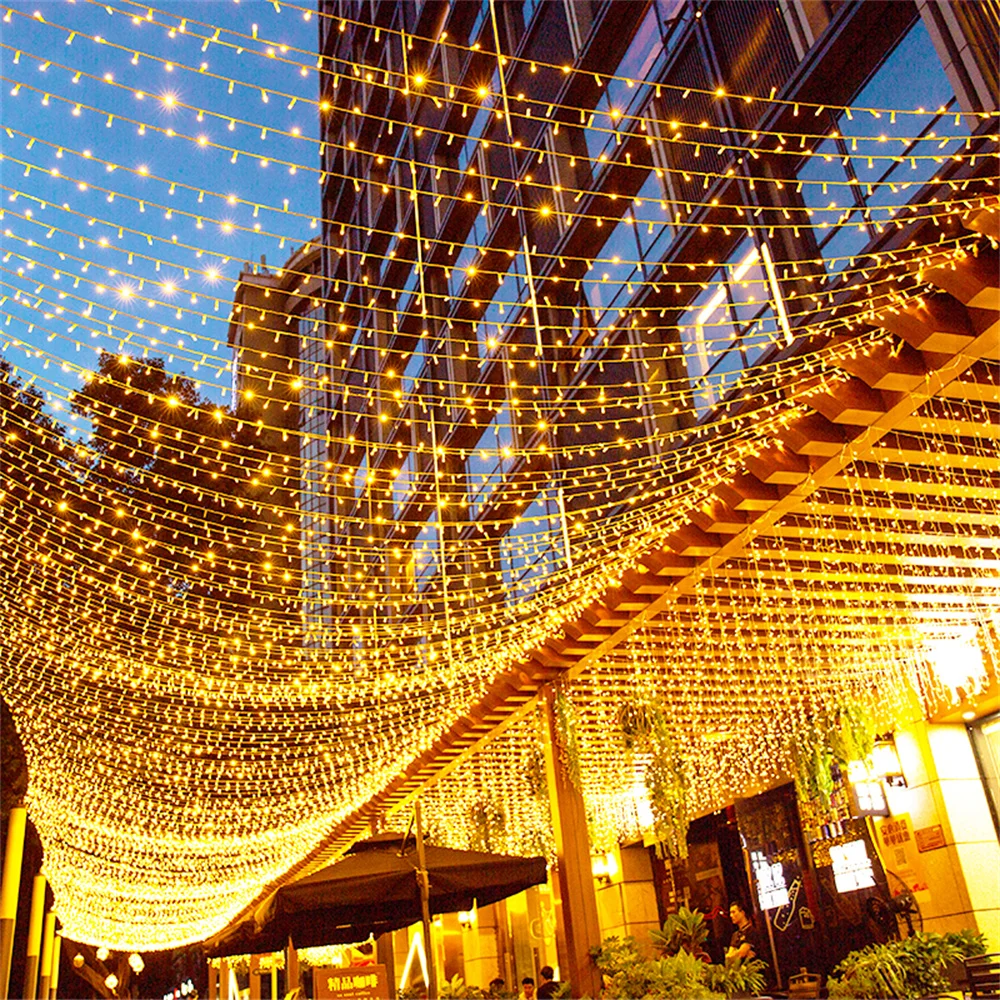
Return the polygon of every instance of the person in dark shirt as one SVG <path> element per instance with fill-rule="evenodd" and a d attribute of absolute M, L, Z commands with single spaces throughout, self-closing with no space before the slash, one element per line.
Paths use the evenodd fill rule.
<path fill-rule="evenodd" d="M 753 925 L 742 904 L 737 901 L 733 901 L 730 906 L 730 915 L 735 927 L 725 958 L 727 964 L 750 959 L 760 957 L 759 945 Z"/>
<path fill-rule="evenodd" d="M 554 969 L 550 966 L 543 966 L 540 970 L 540 975 L 542 982 L 536 993 L 538 1000 L 553 1000 L 559 987 L 559 983 L 554 980 Z"/>

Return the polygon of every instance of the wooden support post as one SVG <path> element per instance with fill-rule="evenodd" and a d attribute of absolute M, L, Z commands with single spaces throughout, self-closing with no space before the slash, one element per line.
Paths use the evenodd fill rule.
<path fill-rule="evenodd" d="M 271 992 L 271 1000 L 278 1000 L 278 959 L 281 952 L 275 952 L 272 957 L 272 962 L 270 974 Z"/>
<path fill-rule="evenodd" d="M 377 963 L 385 966 L 390 998 L 394 998 L 396 994 L 396 987 L 397 981 L 396 977 L 395 956 L 392 931 L 381 935 L 376 939 L 375 955 Z"/>
<path fill-rule="evenodd" d="M 26 820 L 26 809 L 19 805 L 11 810 L 8 825 L 8 833 L 0 893 L 0 1000 L 8 1000 L 17 905 L 19 894 Z"/>
<path fill-rule="evenodd" d="M 50 910 L 45 916 L 42 940 L 39 983 L 37 996 L 41 1000 L 48 1000 L 51 977 L 53 944 L 55 935 L 55 926 L 56 914 Z"/>
<path fill-rule="evenodd" d="M 566 968 L 562 978 L 569 978 L 574 996 L 597 996 L 601 988 L 600 975 L 589 954 L 590 948 L 600 944 L 601 938 L 593 876 L 585 806 L 581 791 L 574 784 L 559 757 L 555 708 L 555 692 L 548 686 L 543 696 L 546 727 L 545 753 L 551 815 L 557 856 L 558 900 L 556 907 L 557 925 L 566 944 Z"/>
<path fill-rule="evenodd" d="M 230 993 L 230 975 L 229 964 L 226 958 L 220 959 L 219 976 L 219 1000 L 232 1000 Z"/>
<path fill-rule="evenodd" d="M 208 1000 L 218 1000 L 216 970 L 211 959 L 207 960 L 208 984 Z"/>
<path fill-rule="evenodd" d="M 260 956 L 255 954 L 250 956 L 249 963 L 249 1000 L 262 1000 L 261 988 L 260 965 Z"/>
<path fill-rule="evenodd" d="M 24 1000 L 36 1000 L 39 961 L 46 889 L 46 878 L 40 874 L 35 876 L 33 886 L 26 954 L 23 990 Z"/>

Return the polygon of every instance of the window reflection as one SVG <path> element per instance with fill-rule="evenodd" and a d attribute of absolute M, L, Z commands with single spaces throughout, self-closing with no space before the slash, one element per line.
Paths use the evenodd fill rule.
<path fill-rule="evenodd" d="M 526 597 L 538 589 L 548 576 L 559 569 L 564 563 L 560 540 L 560 522 L 557 502 L 540 492 L 501 539 L 500 550 L 501 567 L 507 603 L 513 603 Z"/>
<path fill-rule="evenodd" d="M 742 371 L 759 361 L 765 351 L 780 340 L 770 289 L 759 248 L 748 239 L 744 239 L 680 318 L 680 337 L 694 397 L 694 406 L 699 415 L 705 415 L 737 381 Z"/>
<path fill-rule="evenodd" d="M 928 120 L 907 115 L 880 114 L 877 122 L 869 111 L 829 117 L 829 137 L 818 145 L 798 172 L 803 202 L 812 213 L 811 220 L 827 271 L 840 272 L 880 233 L 893 213 L 893 206 L 905 205 L 922 185 L 931 179 L 963 144 L 963 138 L 932 141 L 938 133 L 960 137 L 968 134 L 964 121 L 956 118 L 954 93 L 923 23 L 918 20 L 851 103 L 860 108 L 914 108 L 912 79 L 920 79 L 919 98 L 942 112 Z M 912 137 L 917 121 L 925 123 L 919 137 Z M 878 132 L 878 138 L 864 138 Z"/>

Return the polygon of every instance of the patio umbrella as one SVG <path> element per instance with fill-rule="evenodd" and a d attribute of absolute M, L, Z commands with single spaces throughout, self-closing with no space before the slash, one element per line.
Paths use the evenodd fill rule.
<path fill-rule="evenodd" d="M 415 840 L 398 833 L 381 835 L 355 845 L 346 857 L 332 865 L 272 893 L 248 919 L 227 928 L 207 941 L 205 947 L 208 956 L 263 953 L 284 948 L 290 936 L 297 948 L 359 941 L 421 921 L 421 900 L 417 873 L 419 868 Z M 484 906 L 546 881 L 546 860 L 542 857 L 522 857 L 451 849 L 425 845 L 430 910 L 438 914 L 472 909 L 474 903 Z"/>

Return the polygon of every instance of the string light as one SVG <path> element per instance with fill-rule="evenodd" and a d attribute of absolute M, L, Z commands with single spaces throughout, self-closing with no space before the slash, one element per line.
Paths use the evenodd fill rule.
<path fill-rule="evenodd" d="M 578 68 L 524 63 L 538 90 L 506 93 L 520 60 L 472 45 L 378 29 L 409 59 L 402 71 L 321 57 L 300 47 L 120 1 L 108 4 L 108 38 L 11 8 L 3 47 L 11 102 L 4 193 L 0 307 L 3 546 L 3 686 L 29 757 L 29 809 L 45 845 L 45 870 L 67 938 L 133 953 L 181 945 L 214 933 L 420 756 L 506 672 L 545 649 L 570 661 L 606 626 L 584 616 L 631 572 L 660 588 L 652 554 L 721 546 L 759 510 L 813 476 L 812 457 L 784 448 L 778 483 L 750 478 L 827 400 L 867 390 L 855 375 L 888 357 L 893 378 L 924 376 L 892 321 L 933 304 L 940 272 L 994 259 L 990 236 L 965 226 L 995 209 L 996 137 L 936 122 L 941 112 L 823 106 L 597 74 L 595 94 L 618 82 L 645 101 L 601 111 L 542 100 L 544 78 L 578 77 Z M 577 717 L 580 779 L 598 849 L 651 830 L 644 754 L 607 737 L 626 698 L 669 698 L 672 736 L 691 768 L 692 808 L 706 809 L 789 766 L 789 738 L 819 709 L 881 689 L 887 725 L 906 714 L 905 692 L 932 683 L 932 670 L 913 651 L 966 628 L 985 634 L 996 608 L 996 569 L 979 468 L 990 459 L 981 399 L 932 399 L 905 425 L 868 450 L 832 419 L 818 447 L 845 451 L 842 473 L 678 592 L 674 605 L 602 660 L 562 683 Z M 427 816 L 439 841 L 552 856 L 538 750 L 540 721 L 533 709 L 428 792 Z M 766 105 L 783 116 L 759 131 L 677 112 L 693 96 Z M 418 55 L 435 44 L 482 62 L 483 74 L 452 88 Z M 397 213 L 342 221 L 306 198 L 322 184 Z M 178 154 L 221 165 L 211 188 L 183 179 Z M 346 79 L 399 103 L 391 114 L 353 104 Z M 233 267 L 248 246 L 292 257 L 279 268 Z M 101 129 L 87 149 L 59 143 L 66 122 Z M 577 156 L 555 142 L 557 128 L 591 132 Z M 856 137 L 830 136 L 838 118 L 865 113 Z M 382 130 L 414 141 L 390 155 L 371 136 Z M 829 234 L 858 236 L 856 255 L 822 242 Z M 819 143 L 845 141 L 854 175 Z M 914 124 L 881 142 L 882 115 Z M 228 186 L 221 158 L 255 170 Z M 429 107 L 450 115 L 451 132 L 419 117 Z M 456 139 L 469 159 L 428 157 Z M 996 385 L 996 365 L 980 362 L 976 385 Z M 870 406 L 891 401 L 896 385 L 871 389 Z M 318 139 L 291 113 L 320 118 Z"/>

